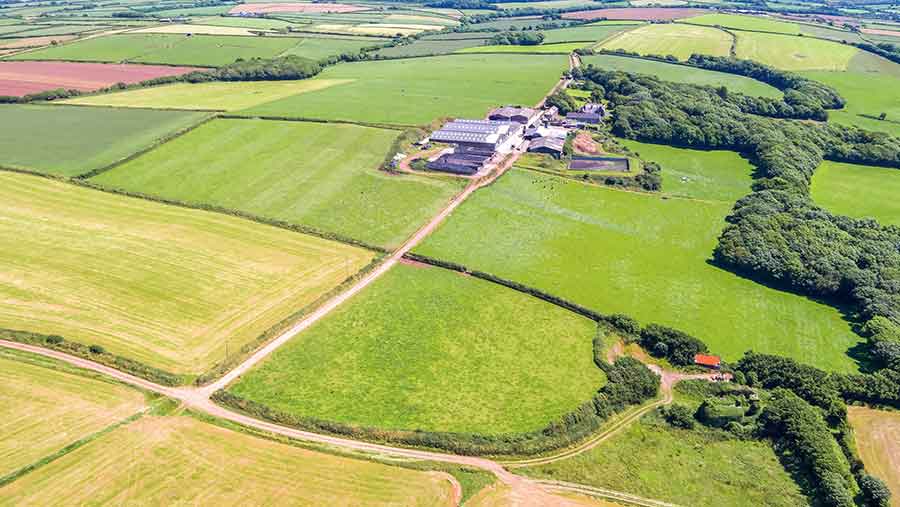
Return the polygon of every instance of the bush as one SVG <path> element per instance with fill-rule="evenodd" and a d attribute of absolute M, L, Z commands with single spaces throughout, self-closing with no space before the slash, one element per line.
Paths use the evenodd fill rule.
<path fill-rule="evenodd" d="M 687 429 L 693 429 L 695 423 L 692 411 L 687 406 L 675 403 L 664 409 L 663 414 L 666 421 L 671 425 L 678 428 Z"/>
<path fill-rule="evenodd" d="M 538 45 L 542 43 L 544 39 L 544 35 L 540 32 L 528 31 L 508 31 L 496 35 L 487 42 L 488 45 Z"/>
<path fill-rule="evenodd" d="M 63 343 L 63 338 L 57 335 L 50 335 L 45 338 L 46 343 L 49 345 L 58 345 L 62 343 Z"/>
<path fill-rule="evenodd" d="M 858 481 L 863 497 L 866 501 L 866 505 L 874 507 L 890 507 L 891 503 L 891 492 L 883 481 L 877 477 L 864 473 L 862 473 Z"/>
<path fill-rule="evenodd" d="M 99 355 L 101 354 L 105 354 L 105 348 L 99 345 L 93 344 L 89 346 L 89 351 L 91 354 L 95 354 Z"/>

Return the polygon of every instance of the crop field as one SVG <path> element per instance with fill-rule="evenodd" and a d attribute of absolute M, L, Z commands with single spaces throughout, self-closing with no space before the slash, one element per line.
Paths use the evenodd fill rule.
<path fill-rule="evenodd" d="M 346 53 L 351 54 L 359 53 L 362 48 L 384 45 L 382 41 L 378 40 L 359 38 L 347 38 L 345 39 L 334 37 L 329 38 L 312 36 L 300 39 L 296 39 L 296 44 L 277 56 L 295 55 L 316 60 L 320 60 L 332 56 Z"/>
<path fill-rule="evenodd" d="M 291 96 L 323 89 L 351 82 L 350 80 L 320 80 L 280 81 L 180 83 L 136 89 L 120 92 L 81 97 L 60 101 L 65 104 L 173 109 L 219 110 L 232 111 L 249 108 L 261 104 Z"/>
<path fill-rule="evenodd" d="M 563 14 L 563 18 L 570 19 L 578 19 L 591 20 L 598 19 L 619 20 L 670 20 L 687 18 L 699 15 L 706 14 L 708 11 L 702 9 L 686 8 L 667 8 L 645 7 L 638 7 L 634 8 L 618 8 L 600 9 L 567 13 Z"/>
<path fill-rule="evenodd" d="M 55 106 L 1 105 L 0 113 L 4 120 L 0 124 L 0 166 L 22 168 L 64 176 L 75 176 L 111 164 L 150 146 L 162 137 L 197 123 L 206 117 L 204 113 L 69 107 Z"/>
<path fill-rule="evenodd" d="M 386 57 L 401 57 L 432 56 L 452 53 L 462 49 L 475 47 L 484 45 L 487 39 L 471 38 L 473 39 L 445 40 L 417 40 L 411 44 L 402 45 L 380 49 L 376 54 Z"/>
<path fill-rule="evenodd" d="M 256 57 L 271 58 L 295 47 L 302 39 L 286 37 L 244 37 L 199 35 L 193 36 L 170 34 L 122 34 L 84 40 L 15 55 L 12 59 L 147 63 L 176 65 L 217 66 L 229 64 L 240 58 L 247 59 Z"/>
<path fill-rule="evenodd" d="M 803 23 L 799 25 L 801 33 L 812 36 L 834 40 L 838 42 L 845 41 L 854 43 L 865 42 L 858 33 L 820 25 L 811 25 Z"/>
<path fill-rule="evenodd" d="M 658 76 L 662 80 L 692 84 L 712 86 L 726 86 L 729 91 L 749 95 L 777 98 L 783 96 L 779 90 L 769 85 L 753 79 L 742 76 L 720 72 L 712 71 L 681 65 L 627 57 L 608 55 L 593 55 L 581 57 L 584 65 L 592 65 L 609 70 L 619 70 L 627 72 Z"/>
<path fill-rule="evenodd" d="M 54 41 L 61 43 L 75 38 L 78 36 L 47 36 L 43 37 L 26 37 L 14 39 L 0 39 L 0 49 L 11 49 L 9 50 L 24 48 L 37 47 L 49 45 Z"/>
<path fill-rule="evenodd" d="M 737 41 L 736 52 L 738 58 L 749 59 L 784 70 L 794 71 L 809 70 L 833 70 L 838 71 L 846 69 L 851 59 L 859 50 L 855 47 L 834 42 L 807 37 L 802 37 L 741 31 L 737 33 Z"/>
<path fill-rule="evenodd" d="M 585 47 L 591 44 L 590 42 L 570 42 L 566 43 L 545 44 L 537 45 L 492 45 L 471 47 L 457 51 L 457 53 L 525 53 L 529 54 L 536 53 L 559 54 L 567 54 L 577 49 Z"/>
<path fill-rule="evenodd" d="M 867 472 L 875 475 L 885 481 L 893 495 L 893 505 L 897 505 L 897 499 L 900 495 L 900 412 L 870 409 L 871 408 L 853 406 L 848 408 L 849 421 L 853 427 L 857 449 L 866 467 Z"/>
<path fill-rule="evenodd" d="M 730 34 L 716 28 L 676 24 L 654 24 L 642 26 L 636 29 L 620 34 L 609 39 L 598 47 L 611 50 L 620 49 L 646 55 L 673 55 L 684 61 L 695 53 L 719 56 L 728 56 L 732 41 Z"/>
<path fill-rule="evenodd" d="M 6 303 L 0 309 L 0 327 L 62 336 L 76 342 L 101 345 L 110 352 L 179 374 L 199 374 L 224 358 L 228 349 L 235 351 L 283 319 L 307 305 L 368 263 L 374 255 L 349 246 L 213 213 L 191 210 L 110 194 L 31 176 L 3 172 L 0 176 L 0 214 L 7 225 L 0 232 L 0 261 L 5 266 L 0 296 Z"/>
<path fill-rule="evenodd" d="M 344 13 L 368 10 L 367 7 L 335 3 L 266 3 L 260 2 L 258 3 L 253 3 L 237 5 L 229 10 L 229 14 L 254 13 L 252 14 L 271 13 Z"/>
<path fill-rule="evenodd" d="M 300 24 L 278 19 L 258 18 L 229 17 L 217 16 L 211 16 L 207 17 L 198 17 L 192 18 L 192 23 L 207 26 L 212 26 L 231 27 L 248 29 L 269 30 L 277 30 L 286 28 L 290 26 L 300 26 Z"/>
<path fill-rule="evenodd" d="M 97 432 L 138 412 L 145 404 L 144 395 L 137 391 L 51 360 L 2 348 L 0 352 L 0 478 L 39 460 L 82 438 Z"/>
<path fill-rule="evenodd" d="M 199 25 L 183 24 L 168 24 L 170 25 L 155 26 L 136 30 L 132 33 L 176 34 L 209 35 L 249 36 L 256 36 L 254 32 L 267 31 L 258 29 L 252 30 L 247 28 Z"/>
<path fill-rule="evenodd" d="M 812 72 L 804 72 L 803 75 L 826 84 L 836 89 L 848 102 L 842 110 L 829 111 L 829 120 L 840 124 L 856 126 L 869 130 L 887 132 L 895 136 L 900 135 L 900 95 L 889 91 L 900 89 L 900 77 L 882 74 L 854 72 L 837 72 L 816 71 Z M 877 119 L 882 112 L 886 114 L 885 120 Z"/>
<path fill-rule="evenodd" d="M 188 416 L 145 416 L 108 434 L 25 476 L 5 487 L 0 505 L 79 505 L 86 504 L 159 505 L 295 505 L 452 506 L 451 484 L 443 475 L 418 471 L 311 451 L 202 422 Z"/>
<path fill-rule="evenodd" d="M 689 23 L 743 30 L 769 32 L 788 34 L 795 35 L 800 33 L 800 24 L 786 22 L 763 16 L 749 16 L 717 13 L 693 17 L 688 20 Z"/>
<path fill-rule="evenodd" d="M 407 124 L 426 124 L 440 117 L 481 117 L 498 104 L 536 104 L 567 68 L 567 57 L 562 55 L 454 55 L 448 56 L 374 62 L 363 62 L 329 67 L 313 79 L 350 79 L 354 82 L 275 101 L 241 111 L 245 114 Z"/>
<path fill-rule="evenodd" d="M 597 25 L 586 25 L 567 28 L 548 30 L 542 32 L 545 37 L 543 43 L 548 44 L 566 42 L 593 42 L 598 43 L 618 33 L 635 28 L 640 25 L 612 24 L 599 24 Z"/>
<path fill-rule="evenodd" d="M 900 190 L 900 170 L 893 168 L 858 165 L 826 161 L 817 169 L 812 181 L 811 194 L 816 203 L 834 213 L 859 218 L 876 218 L 881 224 L 900 225 L 900 204 L 897 200 Z"/>
<path fill-rule="evenodd" d="M 545 1 L 523 2 L 506 2 L 497 4 L 498 7 L 505 10 L 510 9 L 521 9 L 525 8 L 532 9 L 559 9 L 575 7 L 587 7 L 594 6 L 597 4 L 592 0 L 543 0 Z"/>
<path fill-rule="evenodd" d="M 256 120 L 217 120 L 91 180 L 103 185 L 195 203 L 203 203 L 241 210 L 257 215 L 311 226 L 387 247 L 396 247 L 417 229 L 462 187 L 458 180 L 405 175 L 395 176 L 377 171 L 393 141 L 399 135 L 397 131 L 352 125 Z"/>
<path fill-rule="evenodd" d="M 694 430 L 675 429 L 652 416 L 645 416 L 641 421 L 634 423 L 602 444 L 583 454 L 552 464 L 522 469 L 524 474 L 535 477 L 573 482 L 637 494 L 663 501 L 700 507 L 755 505 L 797 507 L 809 505 L 809 501 L 784 469 L 769 442 L 730 438 L 701 427 Z"/>
<path fill-rule="evenodd" d="M 498 285 L 439 268 L 399 265 L 348 304 L 274 353 L 267 362 L 248 373 L 230 388 L 233 393 L 290 413 L 371 427 L 496 434 L 537 430 L 585 402 L 603 383 L 603 374 L 592 362 L 592 340 L 596 332 L 595 323 L 568 311 Z"/>
<path fill-rule="evenodd" d="M 464 507 L 509 507 L 520 502 L 519 494 L 507 485 L 498 482 L 482 490 L 466 503 Z M 621 505 L 592 497 L 567 493 L 554 494 L 552 506 L 557 507 L 624 507 Z"/>
<path fill-rule="evenodd" d="M 557 177 L 516 169 L 488 188 L 472 196 L 439 230 L 414 251 L 451 261 L 523 283 L 604 313 L 625 313 L 646 324 L 652 322 L 675 327 L 706 341 L 712 352 L 734 361 L 747 350 L 786 355 L 829 370 L 852 371 L 858 367 L 846 352 L 860 341 L 837 309 L 788 293 L 771 289 L 718 268 L 708 263 L 732 203 L 669 198 L 592 186 Z M 749 164 L 740 171 L 749 172 Z"/>
<path fill-rule="evenodd" d="M 88 63 L 56 62 L 0 62 L 0 95 L 19 96 L 58 88 L 75 89 L 83 91 L 91 91 L 121 82 L 133 83 L 165 76 L 185 74 L 200 69 L 188 67 L 154 66 L 150 65 L 123 65 Z"/>
<path fill-rule="evenodd" d="M 628 140 L 619 140 L 622 144 L 638 154 L 645 160 L 659 163 L 662 168 L 663 185 L 662 192 L 676 196 L 732 203 L 751 192 L 752 168 L 747 161 L 734 152 L 728 151 L 706 151 L 678 148 L 662 145 L 644 143 Z"/>

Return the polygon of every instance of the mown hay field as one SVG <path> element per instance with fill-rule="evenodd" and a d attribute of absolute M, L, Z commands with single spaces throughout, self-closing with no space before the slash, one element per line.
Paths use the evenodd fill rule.
<path fill-rule="evenodd" d="M 502 104 L 537 104 L 568 67 L 566 55 L 454 55 L 446 56 L 345 64 L 329 67 L 313 79 L 354 79 L 352 83 L 274 101 L 242 111 L 246 114 L 406 124 L 426 124 L 438 118 L 449 116 L 465 118 L 482 117 L 492 108 Z"/>
<path fill-rule="evenodd" d="M 108 351 L 178 374 L 200 374 L 265 331 L 318 298 L 369 262 L 374 254 L 356 248 L 231 217 L 123 197 L 38 177 L 4 172 L 0 176 L 0 215 L 6 225 L 0 231 L 0 260 L 4 267 L 0 297 L 7 303 L 0 307 L 0 327 L 62 336 L 76 342 L 101 345 Z"/>
<path fill-rule="evenodd" d="M 630 25 L 626 24 L 589 24 L 580 26 L 559 29 L 547 30 L 543 31 L 545 44 L 565 42 L 600 42 L 618 33 L 635 28 L 640 25 L 634 24 Z"/>
<path fill-rule="evenodd" d="M 143 394 L 98 375 L 94 375 L 43 357 L 0 348 L 0 478 L 48 456 L 81 439 L 89 436 L 140 411 L 145 406 L 145 398 Z"/>
<path fill-rule="evenodd" d="M 149 63 L 176 65 L 220 66 L 232 63 L 237 59 L 270 58 L 286 53 L 317 59 L 344 51 L 330 50 L 318 38 L 309 44 L 306 39 L 287 37 L 248 37 L 232 36 L 161 34 L 119 34 L 109 36 L 87 39 L 68 44 L 21 53 L 10 58 L 14 60 L 56 60 L 112 62 Z M 366 44 L 354 41 L 344 41 L 360 47 Z"/>
<path fill-rule="evenodd" d="M 661 80 L 692 84 L 712 86 L 726 86 L 729 91 L 748 95 L 778 98 L 783 95 L 779 90 L 767 84 L 742 76 L 720 72 L 712 71 L 681 65 L 628 57 L 609 55 L 593 55 L 582 57 L 584 65 L 591 65 L 608 70 L 619 70 L 627 72 L 657 76 Z"/>
<path fill-rule="evenodd" d="M 640 27 L 612 37 L 603 42 L 599 47 L 603 49 L 613 50 L 620 49 L 645 55 L 673 55 L 680 59 L 685 60 L 695 53 L 719 56 L 728 56 L 732 42 L 732 37 L 727 33 L 714 27 L 696 26 L 677 24 L 653 24 Z"/>
<path fill-rule="evenodd" d="M 1 506 L 109 504 L 130 505 L 294 505 L 452 506 L 452 487 L 446 476 L 317 452 L 253 436 L 200 421 L 190 416 L 145 416 L 108 434 L 25 476 L 5 487 L 0 502 Z"/>
<path fill-rule="evenodd" d="M 313 227 L 386 247 L 397 247 L 463 187 L 460 179 L 387 174 L 378 170 L 399 131 L 353 125 L 259 120 L 227 120 L 220 118 L 131 161 L 91 180 L 107 186 L 193 203 L 210 204 Z"/>
<path fill-rule="evenodd" d="M 178 83 L 168 85 L 134 89 L 120 92 L 79 97 L 60 102 L 66 104 L 172 109 L 220 110 L 229 111 L 244 109 L 294 95 L 323 89 L 351 82 L 351 80 L 320 80 L 280 81 L 232 82 Z"/>
<path fill-rule="evenodd" d="M 868 130 L 887 132 L 896 136 L 900 135 L 900 96 L 897 92 L 900 88 L 900 74 L 896 76 L 880 73 L 810 71 L 802 74 L 833 87 L 848 101 L 843 109 L 828 112 L 829 120 L 840 124 L 856 126 Z M 878 119 L 882 112 L 886 115 L 884 120 Z M 900 68 L 897 64 L 887 62 L 891 65 Z"/>
<path fill-rule="evenodd" d="M 717 13 L 693 17 L 687 20 L 688 23 L 729 28 L 740 30 L 771 32 L 795 35 L 800 33 L 800 24 L 782 21 L 771 18 L 762 16 L 751 16 Z"/>
<path fill-rule="evenodd" d="M 389 429 L 464 432 L 496 434 L 537 430 L 587 401 L 605 381 L 602 372 L 593 363 L 592 340 L 597 331 L 594 322 L 537 299 L 485 281 L 436 267 L 399 265 L 340 309 L 274 353 L 268 361 L 244 375 L 229 391 L 288 413 L 357 425 Z"/>
<path fill-rule="evenodd" d="M 830 70 L 837 71 L 846 70 L 850 61 L 859 50 L 852 46 L 814 38 L 741 31 L 736 33 L 737 37 L 736 54 L 738 58 L 752 60 L 784 70 L 792 71 L 811 70 Z"/>
<path fill-rule="evenodd" d="M 0 166 L 21 168 L 64 176 L 76 176 L 111 164 L 151 146 L 161 138 L 200 122 L 207 117 L 206 113 L 50 106 L 20 105 L 1 105 L 0 113 L 4 120 L 0 124 Z"/>
<path fill-rule="evenodd" d="M 547 465 L 521 469 L 522 474 L 538 478 L 567 481 L 626 492 L 677 504 L 704 507 L 759 505 L 778 507 L 799 507 L 809 505 L 808 500 L 780 462 L 770 443 L 765 441 L 739 440 L 699 426 L 693 430 L 675 429 L 652 414 L 634 423 L 602 444 L 578 456 Z"/>
<path fill-rule="evenodd" d="M 811 187 L 811 194 L 816 203 L 834 213 L 859 218 L 874 218 L 884 225 L 900 225 L 900 202 L 896 199 L 900 192 L 900 170 L 895 168 L 859 165 L 826 161 L 815 171 Z"/>
<path fill-rule="evenodd" d="M 885 481 L 893 495 L 893 505 L 897 505 L 900 494 L 900 412 L 894 411 L 877 410 L 865 407 L 854 407 L 848 407 L 849 420 L 854 431 L 856 445 L 868 473 L 875 475 Z"/>
<path fill-rule="evenodd" d="M 796 295 L 772 289 L 709 264 L 709 260 L 733 203 L 673 198 L 597 187 L 557 177 L 516 169 L 488 188 L 475 194 L 431 237 L 415 250 L 419 253 L 453 261 L 537 288 L 604 313 L 625 313 L 645 324 L 653 322 L 674 327 L 703 339 L 714 353 L 735 361 L 747 350 L 785 355 L 829 370 L 852 371 L 858 367 L 846 352 L 860 341 L 837 309 Z M 730 168 L 745 174 L 750 166 Z"/>
<path fill-rule="evenodd" d="M 663 193 L 683 197 L 732 203 L 750 193 L 752 180 L 752 167 L 738 153 L 723 150 L 709 151 L 686 149 L 627 140 L 619 140 L 627 147 L 638 154 L 645 160 L 659 163 L 662 168 Z"/>

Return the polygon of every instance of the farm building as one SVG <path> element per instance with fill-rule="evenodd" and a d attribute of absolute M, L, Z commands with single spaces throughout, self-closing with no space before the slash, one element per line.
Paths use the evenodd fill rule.
<path fill-rule="evenodd" d="M 518 123 L 523 125 L 530 126 L 534 124 L 540 117 L 540 111 L 532 108 L 517 107 L 511 106 L 505 106 L 494 110 L 489 115 L 489 120 L 497 121 Z"/>
<path fill-rule="evenodd" d="M 531 140 L 544 137 L 560 138 L 564 139 L 568 133 L 566 129 L 558 127 L 551 127 L 539 126 L 526 129 L 524 137 L 527 140 Z"/>
<path fill-rule="evenodd" d="M 719 356 L 700 354 L 696 354 L 694 358 L 694 363 L 697 365 L 718 370 L 721 366 L 721 359 Z"/>
<path fill-rule="evenodd" d="M 479 148 L 494 151 L 500 150 L 508 140 L 521 129 L 520 125 L 506 122 L 487 120 L 453 120 L 444 125 L 441 129 L 435 132 L 430 137 L 430 141 L 435 142 L 454 144 L 463 147 Z"/>
<path fill-rule="evenodd" d="M 528 149 L 529 152 L 543 153 L 552 155 L 558 158 L 562 154 L 565 142 L 565 138 L 551 137 L 542 137 L 532 140 Z"/>
<path fill-rule="evenodd" d="M 599 124 L 605 116 L 606 112 L 604 108 L 601 104 L 591 103 L 587 103 L 576 112 L 571 112 L 566 115 L 566 119 L 574 122 L 578 124 Z"/>

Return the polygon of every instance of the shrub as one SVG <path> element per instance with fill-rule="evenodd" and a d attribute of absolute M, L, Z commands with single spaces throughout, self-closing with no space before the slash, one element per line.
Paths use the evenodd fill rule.
<path fill-rule="evenodd" d="M 63 338 L 57 335 L 48 335 L 45 339 L 46 343 L 49 345 L 58 345 L 62 343 L 63 343 Z"/>
<path fill-rule="evenodd" d="M 877 507 L 890 507 L 891 503 L 891 492 L 883 481 L 877 477 L 862 472 L 858 481 L 863 497 L 866 501 L 866 505 Z"/>
<path fill-rule="evenodd" d="M 93 344 L 89 346 L 89 351 L 91 354 L 95 354 L 99 355 L 101 354 L 105 354 L 105 348 L 100 345 L 94 344 Z"/>
<path fill-rule="evenodd" d="M 687 429 L 693 429 L 695 423 L 693 415 L 691 411 L 687 406 L 680 404 L 672 404 L 671 406 L 667 407 L 663 410 L 663 414 L 666 421 L 671 425 L 678 428 Z"/>

